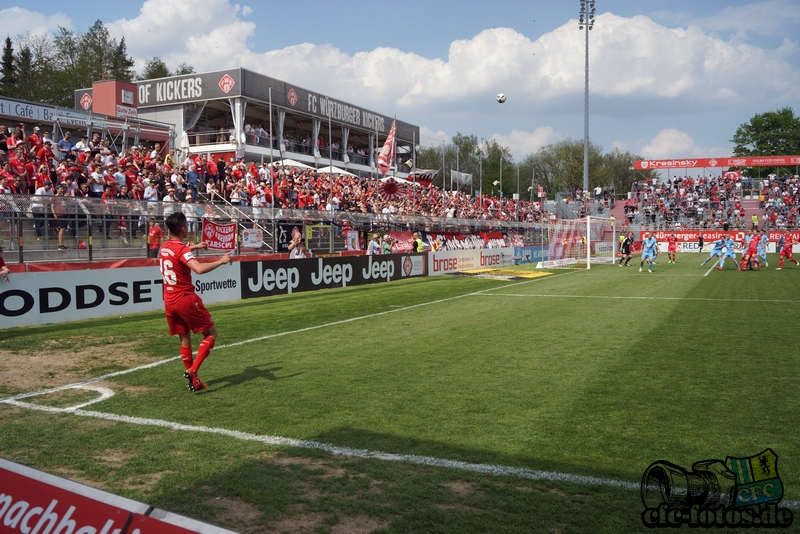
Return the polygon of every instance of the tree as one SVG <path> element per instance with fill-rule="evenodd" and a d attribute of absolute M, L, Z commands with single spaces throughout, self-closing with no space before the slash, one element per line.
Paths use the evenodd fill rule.
<path fill-rule="evenodd" d="M 196 73 L 194 67 L 190 64 L 182 62 L 175 71 L 173 75 L 183 75 Z"/>
<path fill-rule="evenodd" d="M 32 57 L 30 48 L 23 46 L 20 50 L 16 58 L 18 67 L 17 86 L 16 96 L 23 99 L 32 100 L 36 98 L 36 91 L 35 76 L 32 63 Z"/>
<path fill-rule="evenodd" d="M 14 51 L 11 38 L 7 37 L 4 44 L 2 56 L 2 80 L 0 80 L 0 93 L 6 96 L 14 97 L 17 89 L 16 68 L 14 58 Z"/>
<path fill-rule="evenodd" d="M 110 58 L 110 73 L 113 79 L 124 81 L 132 81 L 134 73 L 133 69 L 134 61 L 127 54 L 127 50 L 124 36 L 114 48 Z"/>
<path fill-rule="evenodd" d="M 142 71 L 138 76 L 139 81 L 140 80 L 152 79 L 190 74 L 195 72 L 193 66 L 184 62 L 182 62 L 174 72 L 171 72 L 165 62 L 159 56 L 155 56 L 147 61 Z"/>
<path fill-rule="evenodd" d="M 800 118 L 796 117 L 791 107 L 785 107 L 776 111 L 757 114 L 751 118 L 749 122 L 739 126 L 731 140 L 734 144 L 733 155 L 745 157 L 762 156 L 796 155 L 800 154 Z M 746 169 L 745 173 L 751 176 L 756 176 L 761 173 L 768 174 L 772 172 L 780 172 L 778 168 L 763 168 Z"/>
<path fill-rule="evenodd" d="M 516 192 L 516 168 L 514 160 L 508 148 L 500 144 L 494 139 L 490 140 L 482 139 L 478 147 L 478 152 L 481 159 L 483 176 L 481 181 L 476 183 L 476 190 L 480 189 L 485 196 L 489 196 L 493 193 L 498 197 L 502 191 L 503 197 L 511 198 L 511 192 Z M 475 178 L 480 179 L 476 174 Z"/>
<path fill-rule="evenodd" d="M 166 64 L 157 55 L 146 62 L 142 72 L 138 78 L 141 80 L 170 77 L 170 72 Z"/>
<path fill-rule="evenodd" d="M 645 180 L 649 178 L 653 180 L 657 180 L 658 172 L 650 170 L 644 171 L 633 171 L 634 160 L 635 161 L 644 159 L 640 156 L 625 151 L 615 148 L 610 153 L 603 155 L 603 165 L 608 173 L 617 193 L 625 193 L 631 191 L 634 179 Z"/>
<path fill-rule="evenodd" d="M 757 114 L 748 122 L 739 126 L 731 141 L 735 144 L 733 152 L 735 156 L 758 156 L 797 155 L 800 151 L 800 118 L 796 117 L 791 107 L 786 107 L 777 111 Z"/>
<path fill-rule="evenodd" d="M 544 187 L 550 198 L 557 192 L 569 194 L 576 189 L 583 189 L 583 142 L 569 139 L 540 148 L 535 154 L 529 154 L 525 161 L 525 167 L 531 169 L 535 174 L 537 185 Z M 589 151 L 589 187 L 606 186 L 611 183 L 611 174 L 604 164 L 601 147 L 590 142 Z"/>

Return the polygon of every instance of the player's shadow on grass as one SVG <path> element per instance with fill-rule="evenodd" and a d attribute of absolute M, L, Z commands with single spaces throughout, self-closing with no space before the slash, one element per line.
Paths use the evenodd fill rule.
<path fill-rule="evenodd" d="M 300 372 L 289 375 L 281 376 L 276 376 L 275 372 L 282 370 L 282 366 L 275 366 L 282 362 L 273 362 L 264 364 L 249 366 L 239 373 L 219 378 L 213 379 L 207 382 L 207 385 L 215 390 L 223 389 L 232 386 L 238 385 L 258 379 L 263 379 L 272 381 L 286 379 L 295 377 L 304 373 Z"/>

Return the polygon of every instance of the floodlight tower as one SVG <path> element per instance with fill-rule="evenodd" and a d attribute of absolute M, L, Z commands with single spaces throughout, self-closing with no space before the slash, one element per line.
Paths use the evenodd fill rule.
<path fill-rule="evenodd" d="M 596 9 L 595 6 L 595 0 L 580 0 L 581 5 L 579 25 L 579 29 L 585 32 L 585 98 L 584 121 L 584 155 L 583 178 L 583 191 L 589 191 L 589 31 L 593 29 Z"/>

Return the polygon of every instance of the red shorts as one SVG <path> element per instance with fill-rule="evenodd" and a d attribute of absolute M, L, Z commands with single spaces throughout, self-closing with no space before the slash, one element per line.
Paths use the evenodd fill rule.
<path fill-rule="evenodd" d="M 182 297 L 170 304 L 165 304 L 165 309 L 170 335 L 176 335 L 188 333 L 191 331 L 197 334 L 206 331 L 215 325 L 210 314 L 204 306 L 200 297 L 195 294 L 190 294 Z"/>
<path fill-rule="evenodd" d="M 676 252 L 677 248 L 676 244 L 669 244 L 668 247 L 668 252 Z"/>
<path fill-rule="evenodd" d="M 793 251 L 790 249 L 782 249 L 780 252 L 780 258 L 788 257 L 791 258 L 793 257 L 792 254 Z"/>

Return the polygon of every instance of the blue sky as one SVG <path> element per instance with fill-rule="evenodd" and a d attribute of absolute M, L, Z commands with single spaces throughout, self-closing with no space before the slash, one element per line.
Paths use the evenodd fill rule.
<path fill-rule="evenodd" d="M 0 4 L 0 33 L 51 32 L 60 24 L 83 31 L 99 17 L 117 37 L 125 34 L 130 54 L 140 63 L 157 54 L 173 68 L 185 60 L 201 71 L 243 66 L 422 126 L 425 145 L 461 132 L 496 139 L 510 147 L 517 158 L 555 141 L 583 138 L 583 34 L 576 28 L 580 1 L 530 0 L 526 2 L 483 1 L 329 2 L 272 2 L 234 3 L 227 0 L 150 0 L 143 2 L 98 3 L 90 9 L 64 9 L 71 4 L 46 0 L 30 5 Z M 757 113 L 791 106 L 800 114 L 800 2 L 787 0 L 741 1 L 705 1 L 597 0 L 597 26 L 590 35 L 590 137 L 607 151 L 616 146 L 650 158 L 729 156 L 734 129 Z M 509 98 L 502 106 L 493 101 L 499 91 Z"/>

